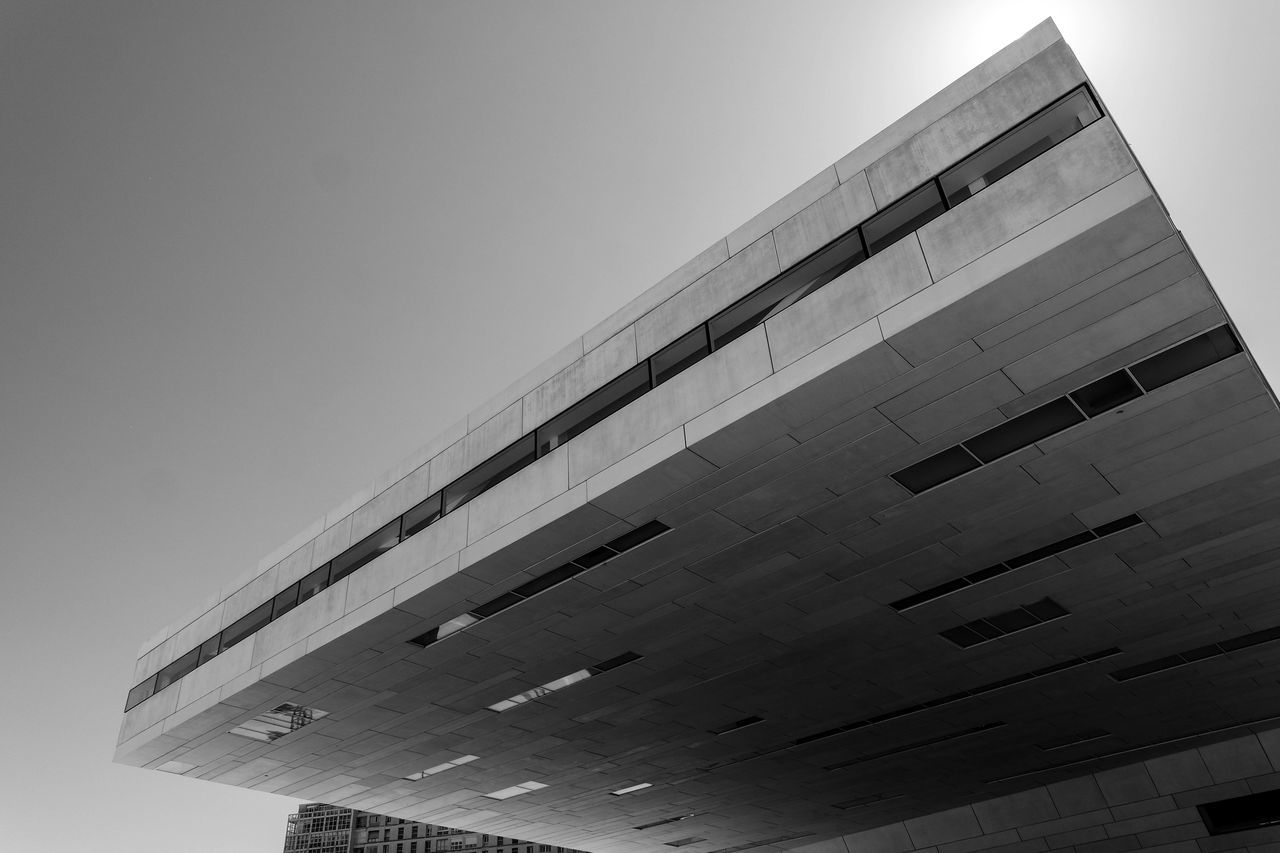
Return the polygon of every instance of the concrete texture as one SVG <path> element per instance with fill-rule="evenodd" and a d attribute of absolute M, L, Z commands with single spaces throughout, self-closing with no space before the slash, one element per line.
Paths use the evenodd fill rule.
<path fill-rule="evenodd" d="M 691 853 L 744 849 L 817 853 L 1043 853 L 1047 851 L 1209 853 L 1276 843 L 1269 829 L 1239 845 L 1204 833 L 1195 803 L 1278 786 L 1276 718 L 1278 643 L 1246 647 L 1128 682 L 1108 676 L 1135 664 L 1275 626 L 1280 590 L 1271 580 L 1280 541 L 1271 524 L 1280 502 L 1280 411 L 1246 354 L 1234 356 L 914 497 L 890 474 L 1225 321 L 1211 288 L 1106 117 L 613 414 L 124 714 L 116 760 L 198 778 L 603 853 L 649 850 L 692 836 Z M 144 679 L 297 579 L 901 194 L 1084 79 L 1048 21 L 694 259 L 349 499 L 141 649 L 134 679 Z M 671 530 L 423 649 L 407 641 L 656 519 Z M 1144 523 L 901 612 L 891 603 L 1136 511 Z M 965 650 L 939 632 L 1052 596 L 1070 615 Z M 328 712 L 325 717 L 267 744 L 228 731 L 287 702 Z M 630 651 L 643 657 L 500 713 L 489 705 Z M 418 781 L 403 777 L 466 753 L 481 759 Z M 483 794 L 533 780 L 548 786 L 501 802 Z M 1001 680 L 1073 660 L 1076 666 L 1005 684 Z M 608 792 L 643 782 L 652 786 L 617 798 Z"/>

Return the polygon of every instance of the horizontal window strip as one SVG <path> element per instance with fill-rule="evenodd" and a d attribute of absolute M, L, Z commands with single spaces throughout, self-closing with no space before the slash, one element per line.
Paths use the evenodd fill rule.
<path fill-rule="evenodd" d="M 407 642 L 424 647 L 484 619 L 495 615 L 527 599 L 574 577 L 587 569 L 584 563 L 591 567 L 640 546 L 670 530 L 669 526 L 655 520 L 640 526 L 591 551 L 580 557 L 535 578 L 474 608 L 466 614 L 412 638 Z"/>
<path fill-rule="evenodd" d="M 968 648 L 1069 615 L 1067 609 L 1047 597 L 1036 602 L 1003 612 L 971 621 L 938 633 L 945 639 L 962 648 Z"/>
<path fill-rule="evenodd" d="M 1242 348 L 1231 329 L 1223 325 L 1090 383 L 962 442 L 889 475 L 915 495 L 936 487 L 1097 416 L 1111 411 L 1155 389 L 1241 352 Z"/>
<path fill-rule="evenodd" d="M 994 721 L 967 729 L 883 750 L 826 766 L 826 770 L 835 771 L 904 753 L 926 748 L 948 742 L 966 738 L 1004 727 L 1006 723 L 1002 721 Z"/>
<path fill-rule="evenodd" d="M 967 198 L 953 193 L 954 201 L 947 200 L 940 178 L 999 145 L 1000 154 L 994 159 L 1006 165 L 1022 158 L 1019 166 L 1046 151 L 1041 131 L 1022 133 L 1027 128 L 1060 127 L 1061 104 L 1074 98 L 1090 104 L 1095 118 L 1102 114 L 1088 88 L 1083 86 L 1023 122 L 893 204 L 846 231 L 649 358 L 614 379 L 464 474 L 390 523 L 397 526 L 393 542 L 387 526 L 323 565 L 324 578 L 314 577 L 302 584 L 296 606 L 442 518 L 703 358 L 836 278 Z M 1152 382 L 1203 356 L 1186 352 L 1152 375 Z M 144 689 L 150 678 L 128 692 L 126 712 L 155 693 Z M 988 185 L 1013 170 L 999 165 L 982 173 Z M 1081 125 L 1052 143 L 1068 138 Z M 207 659 L 197 656 L 197 667 Z M 1078 115 L 1090 114 L 1081 107 Z M 292 605 L 279 610 L 282 616 Z"/>
<path fill-rule="evenodd" d="M 1145 523 L 1139 515 L 1132 514 L 1100 526 L 1065 538 L 964 576 L 943 583 L 893 602 L 889 606 L 901 612 L 939 598 L 1086 544 Z"/>
<path fill-rule="evenodd" d="M 1115 681 L 1123 682 L 1169 670 L 1216 657 L 1228 655 L 1232 652 L 1251 647 L 1280 640 L 1280 625 L 1215 643 L 1208 644 L 1118 670 L 1110 674 Z"/>

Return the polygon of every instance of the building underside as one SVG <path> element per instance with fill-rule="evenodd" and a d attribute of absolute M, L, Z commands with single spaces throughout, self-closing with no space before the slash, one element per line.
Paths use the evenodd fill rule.
<path fill-rule="evenodd" d="M 1143 762 L 1174 754 L 1192 788 L 1218 799 L 1270 788 L 1269 728 L 1280 725 L 1280 588 L 1273 575 L 1280 548 L 1280 415 L 1272 394 L 1116 126 L 1051 22 L 1044 23 L 715 245 L 563 351 L 142 649 L 117 751 L 117 761 L 349 807 L 603 853 L 683 846 L 696 853 L 833 844 L 868 853 L 895 853 L 980 838 L 954 853 L 1043 839 L 1012 827 L 1057 820 L 1101 843 L 1129 803 L 1170 800 L 1143 813 L 1180 815 L 1150 831 L 1190 826 L 1131 846 L 1212 844 L 1158 775 L 1076 812 L 1048 792 L 1063 780 L 1129 778 Z"/>

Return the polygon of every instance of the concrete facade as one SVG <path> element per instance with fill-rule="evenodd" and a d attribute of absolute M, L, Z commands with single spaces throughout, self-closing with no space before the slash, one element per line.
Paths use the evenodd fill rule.
<path fill-rule="evenodd" d="M 687 845 L 696 853 L 854 839 L 849 850 L 900 853 L 968 841 L 940 828 L 955 820 L 1001 843 L 1037 845 L 1020 827 L 1075 817 L 1060 810 L 982 823 L 976 804 L 1108 768 L 1135 749 L 1162 753 L 1280 713 L 1280 688 L 1266 675 L 1280 649 L 1259 641 L 1131 681 L 1113 675 L 1160 658 L 1277 627 L 1274 512 L 1280 504 L 1280 410 L 1246 352 L 1227 357 L 917 495 L 891 475 L 1228 322 L 1222 307 L 1108 114 L 1093 122 L 605 418 L 124 713 L 116 760 L 229 784 L 604 853 Z M 847 231 L 1089 81 L 1052 23 L 1045 22 L 709 248 L 318 521 L 141 648 L 133 676 L 141 683 L 383 525 Z M 408 641 L 655 519 L 671 531 L 423 649 Z M 1137 513 L 1140 522 L 906 610 L 893 603 Z M 961 650 L 939 632 L 1048 598 L 1070 614 Z M 267 743 L 230 732 L 284 706 L 321 710 L 325 716 Z M 592 677 L 499 713 L 489 706 L 580 671 Z M 463 756 L 479 758 L 416 781 L 407 776 Z M 1092 730 L 1106 736 L 1047 750 L 1052 739 Z M 1107 799 L 1096 827 L 1130 819 Z M 601 673 L 590 668 L 628 652 L 641 658 Z M 1077 661 L 1064 669 L 993 688 L 1004 680 Z"/>

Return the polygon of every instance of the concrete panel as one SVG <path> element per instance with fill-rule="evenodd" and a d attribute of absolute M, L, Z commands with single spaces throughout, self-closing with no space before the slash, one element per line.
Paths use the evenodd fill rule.
<path fill-rule="evenodd" d="M 250 637 L 194 670 L 179 682 L 179 692 L 178 707 L 183 708 L 195 700 L 218 689 L 233 678 L 249 670 L 253 664 L 254 638 Z"/>
<path fill-rule="evenodd" d="M 836 162 L 837 173 L 842 181 L 867 167 L 934 122 L 1005 76 L 1062 38 L 1052 19 L 1046 19 L 1024 35 L 952 83 Z"/>
<path fill-rule="evenodd" d="M 837 187 L 839 183 L 834 165 L 825 169 L 731 232 L 726 239 L 729 255 L 735 255 L 788 219 L 811 205 Z"/>
<path fill-rule="evenodd" d="M 353 512 L 351 538 L 352 543 L 360 541 L 423 500 L 430 494 L 430 465 L 423 465 Z"/>
<path fill-rule="evenodd" d="M 521 400 L 516 400 L 499 413 L 447 448 L 431 460 L 429 494 L 437 491 L 507 446 L 523 435 L 523 405 Z"/>
<path fill-rule="evenodd" d="M 468 432 L 467 418 L 463 418 L 432 438 L 429 442 L 425 443 L 395 465 L 385 471 L 375 479 L 375 491 L 379 494 L 423 466 L 429 465 L 430 461 L 448 447 L 463 438 Z"/>
<path fill-rule="evenodd" d="M 1135 170 L 1136 165 L 1110 119 L 1104 117 L 921 228 L 918 233 L 933 279 L 939 280 Z"/>
<path fill-rule="evenodd" d="M 877 205 L 884 207 L 1040 110 L 1087 79 L 1070 48 L 1060 41 L 1052 45 L 869 166 L 866 171 Z"/>
<path fill-rule="evenodd" d="M 245 641 L 242 645 L 254 645 L 254 653 L 251 664 L 255 666 L 303 640 L 322 628 L 337 621 L 345 611 L 345 600 L 348 578 L 303 602 L 291 611 L 258 631 L 251 641 Z"/>
<path fill-rule="evenodd" d="M 1021 396 L 1021 392 L 1004 373 L 997 371 L 897 419 L 896 423 L 916 441 L 924 442 L 996 408 L 1000 405 Z"/>
<path fill-rule="evenodd" d="M 452 513 L 406 540 L 398 546 L 362 567 L 348 578 L 348 590 L 343 612 L 349 612 L 407 581 L 425 569 L 458 552 L 466 545 L 469 513 Z"/>
<path fill-rule="evenodd" d="M 526 431 L 535 428 L 603 386 L 637 363 L 634 327 L 630 326 L 625 329 L 531 390 L 522 399 L 524 423 L 528 425 Z"/>
<path fill-rule="evenodd" d="M 564 492 L 568 489 L 569 456 L 567 447 L 561 446 L 475 498 L 470 503 L 467 544 L 476 542 L 494 531 Z"/>
<path fill-rule="evenodd" d="M 569 482 L 573 485 L 580 483 L 767 376 L 772 370 L 764 328 L 757 327 L 578 436 L 567 445 L 569 452 Z"/>
<path fill-rule="evenodd" d="M 278 570 L 274 566 L 228 597 L 222 608 L 222 624 L 219 628 L 225 628 L 272 597 L 276 590 L 275 581 Z M 179 654 L 208 638 L 217 631 L 210 631 L 201 638 L 187 644 Z"/>
<path fill-rule="evenodd" d="M 1216 305 L 1213 295 L 1199 280 L 1186 279 L 1119 311 L 1107 318 L 1060 340 L 1007 366 L 1005 372 L 1023 392 L 1027 392 L 1073 372 L 1124 346 L 1131 345 L 1175 323 Z"/>
<path fill-rule="evenodd" d="M 689 285 L 725 262 L 729 257 L 726 240 L 720 239 L 590 330 L 582 338 L 584 352 L 592 350 Z"/>
<path fill-rule="evenodd" d="M 769 333 L 770 345 L 776 368 L 781 368 L 932 284 L 920 247 L 914 237 L 908 237 L 783 311 L 766 323 Z"/>
<path fill-rule="evenodd" d="M 467 417 L 468 431 L 475 429 L 505 409 L 513 402 L 520 399 L 584 356 L 583 340 L 579 337 L 547 359 L 541 362 L 518 380 L 471 412 Z"/>
<path fill-rule="evenodd" d="M 313 568 L 323 564 L 344 551 L 351 544 L 351 517 L 348 516 L 330 526 L 314 540 L 312 559 Z"/>
<path fill-rule="evenodd" d="M 912 364 L 920 365 L 1093 274 L 1137 253 L 1173 233 L 1166 217 L 1141 175 L 1133 172 L 886 311 L 878 318 L 887 340 Z"/>
<path fill-rule="evenodd" d="M 153 726 L 157 726 L 177 710 L 179 699 L 180 685 L 174 684 L 167 687 L 125 713 L 118 740 L 121 744 Z"/>
<path fill-rule="evenodd" d="M 628 517 L 659 500 L 716 471 L 716 466 L 685 447 L 684 427 L 680 427 L 586 480 L 588 501 L 621 518 Z"/>
<path fill-rule="evenodd" d="M 721 265 L 650 311 L 635 323 L 638 355 L 641 359 L 647 357 L 775 276 L 780 272 L 772 234 L 767 234 Z"/>
<path fill-rule="evenodd" d="M 808 206 L 774 228 L 774 237 L 781 268 L 786 269 L 846 232 L 875 213 L 876 208 L 864 173 L 859 172 Z"/>

